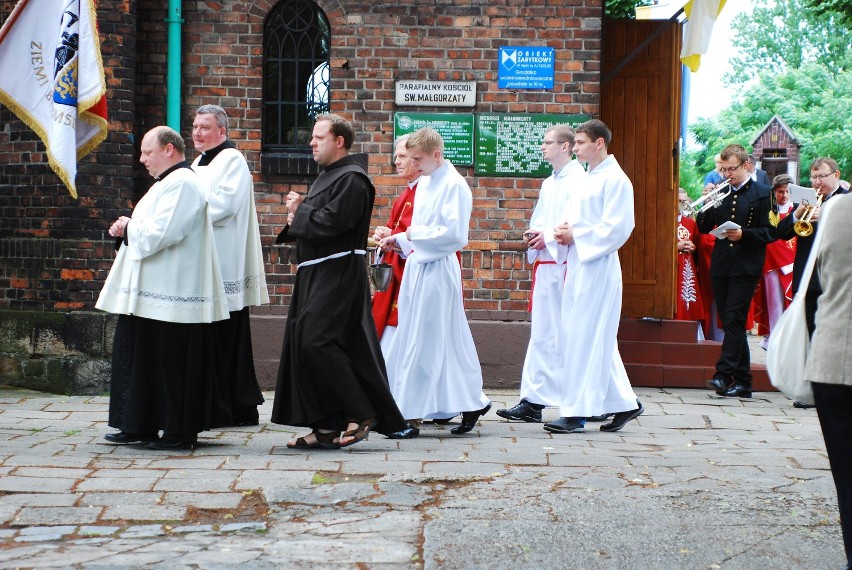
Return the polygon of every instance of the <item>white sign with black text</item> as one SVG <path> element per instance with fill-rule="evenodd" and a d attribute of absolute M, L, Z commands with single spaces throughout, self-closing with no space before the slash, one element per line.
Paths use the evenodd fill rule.
<path fill-rule="evenodd" d="M 396 93 L 396 106 L 428 106 L 451 107 L 474 107 L 476 102 L 476 81 L 436 81 L 414 80 L 400 80 L 395 83 Z"/>

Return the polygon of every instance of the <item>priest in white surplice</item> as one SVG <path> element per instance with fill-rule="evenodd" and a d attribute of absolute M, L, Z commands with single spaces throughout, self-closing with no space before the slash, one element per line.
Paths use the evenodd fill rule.
<path fill-rule="evenodd" d="M 614 157 L 606 152 L 612 133 L 600 120 L 589 120 L 576 128 L 574 151 L 579 161 L 589 163 L 586 183 L 570 194 L 564 212 L 563 222 L 555 228 L 557 242 L 568 247 L 568 259 L 561 311 L 560 343 L 563 348 L 563 379 L 559 419 L 544 426 L 550 433 L 569 433 L 583 431 L 586 417 L 615 413 L 612 421 L 601 426 L 601 431 L 618 431 L 629 421 L 639 416 L 644 410 L 633 391 L 617 348 L 617 336 L 622 300 L 622 275 L 617 251 L 629 238 L 635 225 L 633 187 Z"/>
<path fill-rule="evenodd" d="M 250 307 L 269 303 L 251 172 L 243 155 L 228 138 L 228 118 L 223 108 L 217 105 L 204 105 L 197 110 L 192 133 L 194 146 L 200 153 L 191 166 L 205 182 L 205 191 L 228 302 L 230 318 L 215 325 L 220 343 L 223 373 L 229 385 L 230 406 L 233 414 L 233 426 L 259 425 L 258 407 L 264 401 L 256 376 L 254 364 L 250 326 Z"/>
<path fill-rule="evenodd" d="M 558 406 L 561 400 L 563 379 L 561 372 L 563 349 L 555 332 L 559 330 L 561 321 L 560 309 L 565 275 L 567 248 L 556 243 L 553 228 L 562 221 L 562 214 L 569 192 L 583 183 L 586 175 L 581 165 L 572 156 L 575 134 L 571 126 L 562 124 L 553 126 L 546 130 L 541 147 L 543 158 L 553 166 L 553 174 L 543 181 L 538 201 L 531 217 L 529 229 L 524 234 L 528 246 L 527 259 L 533 266 L 532 289 L 530 293 L 531 333 L 522 371 L 520 402 L 512 408 L 496 410 L 498 416 L 515 421 L 542 422 L 542 408 L 548 406 Z"/>
<path fill-rule="evenodd" d="M 434 129 L 424 128 L 412 134 L 406 144 L 411 160 L 424 176 L 419 184 L 411 224 L 405 233 L 394 234 L 383 239 L 380 244 L 383 249 L 398 248 L 407 259 L 398 300 L 399 321 L 397 331 L 385 356 L 391 390 L 404 419 L 445 418 L 462 413 L 462 423 L 451 430 L 453 434 L 462 434 L 473 430 L 479 418 L 490 409 L 491 404 L 482 391 L 482 375 L 479 360 L 463 307 L 460 263 L 456 253 L 467 244 L 473 195 L 466 181 L 443 156 L 444 141 Z"/>

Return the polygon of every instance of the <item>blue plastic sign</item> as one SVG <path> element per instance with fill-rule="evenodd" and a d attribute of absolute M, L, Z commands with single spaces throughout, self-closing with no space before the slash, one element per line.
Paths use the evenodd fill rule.
<path fill-rule="evenodd" d="M 498 88 L 523 89 L 552 89 L 554 85 L 555 59 L 555 50 L 551 47 L 509 46 L 499 47 Z"/>

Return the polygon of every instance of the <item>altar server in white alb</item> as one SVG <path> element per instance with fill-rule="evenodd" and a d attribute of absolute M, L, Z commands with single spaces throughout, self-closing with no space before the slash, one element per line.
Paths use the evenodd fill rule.
<path fill-rule="evenodd" d="M 108 442 L 119 444 L 144 443 L 154 449 L 185 449 L 195 446 L 198 432 L 227 424 L 231 416 L 227 403 L 227 386 L 220 383 L 217 341 L 213 322 L 228 318 L 228 310 L 212 230 L 201 180 L 184 158 L 185 148 L 183 138 L 172 129 L 162 126 L 151 130 L 142 139 L 140 161 L 157 181 L 138 202 L 130 217 L 121 216 L 110 226 L 109 234 L 116 238 L 118 253 L 96 304 L 97 308 L 118 315 L 113 347 L 108 425 L 121 431 L 104 435 Z"/>
<path fill-rule="evenodd" d="M 228 118 L 223 108 L 216 105 L 204 105 L 198 109 L 193 125 L 192 137 L 195 148 L 201 153 L 194 161 L 192 167 L 204 180 L 209 215 L 211 219 L 231 318 L 215 324 L 219 339 L 224 377 L 230 386 L 230 404 L 233 414 L 232 425 L 257 425 L 259 421 L 257 406 L 264 401 L 255 373 L 250 325 L 250 307 L 269 303 L 254 194 L 252 177 L 245 158 L 228 138 Z"/>
<path fill-rule="evenodd" d="M 584 183 L 585 172 L 582 166 L 572 158 L 575 133 L 569 125 L 555 125 L 546 130 L 541 147 L 543 158 L 553 166 L 553 174 L 543 181 L 538 201 L 531 216 L 529 230 L 523 233 L 528 246 L 527 259 L 533 266 L 532 289 L 530 294 L 531 334 L 522 371 L 520 402 L 512 408 L 496 410 L 496 415 L 510 420 L 532 422 L 542 422 L 542 409 L 547 406 L 558 406 L 561 400 L 563 377 L 561 373 L 563 349 L 555 332 L 559 330 L 561 319 L 560 311 L 566 264 L 567 248 L 556 243 L 554 228 L 560 223 L 565 203 L 572 189 Z"/>
<path fill-rule="evenodd" d="M 556 229 L 556 239 L 560 244 L 568 246 L 568 260 L 561 308 L 562 318 L 560 341 L 563 351 L 563 379 L 559 419 L 544 426 L 550 433 L 569 433 L 583 431 L 587 417 L 614 414 L 612 421 L 601 426 L 601 431 L 618 431 L 629 421 L 639 416 L 644 410 L 633 391 L 617 348 L 617 336 L 622 300 L 622 275 L 617 251 L 629 238 L 635 225 L 633 186 L 614 157 L 606 152 L 612 136 L 610 130 L 601 120 L 589 120 L 576 128 L 574 151 L 579 161 L 589 163 L 586 182 L 571 193 L 566 204 L 563 221 Z"/>
<path fill-rule="evenodd" d="M 451 430 L 452 434 L 463 434 L 473 430 L 479 418 L 490 410 L 491 404 L 482 391 L 482 375 L 477 353 L 463 307 L 461 269 L 456 252 L 467 245 L 473 195 L 466 181 L 443 156 L 444 143 L 440 135 L 429 127 L 412 133 L 406 144 L 410 158 L 424 176 L 419 184 L 411 224 L 405 233 L 392 234 L 380 242 L 382 249 L 397 248 L 407 259 L 398 301 L 399 325 L 385 358 L 391 390 L 404 419 L 442 419 L 462 413 L 462 423 Z"/>

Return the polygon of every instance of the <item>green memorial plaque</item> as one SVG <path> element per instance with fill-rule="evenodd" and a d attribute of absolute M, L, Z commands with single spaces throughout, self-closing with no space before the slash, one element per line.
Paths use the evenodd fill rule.
<path fill-rule="evenodd" d="M 421 128 L 430 127 L 436 130 L 443 138 L 445 147 L 444 155 L 453 165 L 469 166 L 473 164 L 474 120 L 473 114 L 443 113 L 414 113 L 396 112 L 394 118 L 394 140 L 405 134 L 412 133 Z"/>
<path fill-rule="evenodd" d="M 476 118 L 476 134 L 475 175 L 530 177 L 545 177 L 551 175 L 551 165 L 542 159 L 541 145 L 545 131 L 552 125 L 565 123 L 576 126 L 592 117 L 586 114 L 569 115 L 553 114 L 478 114 Z"/>

